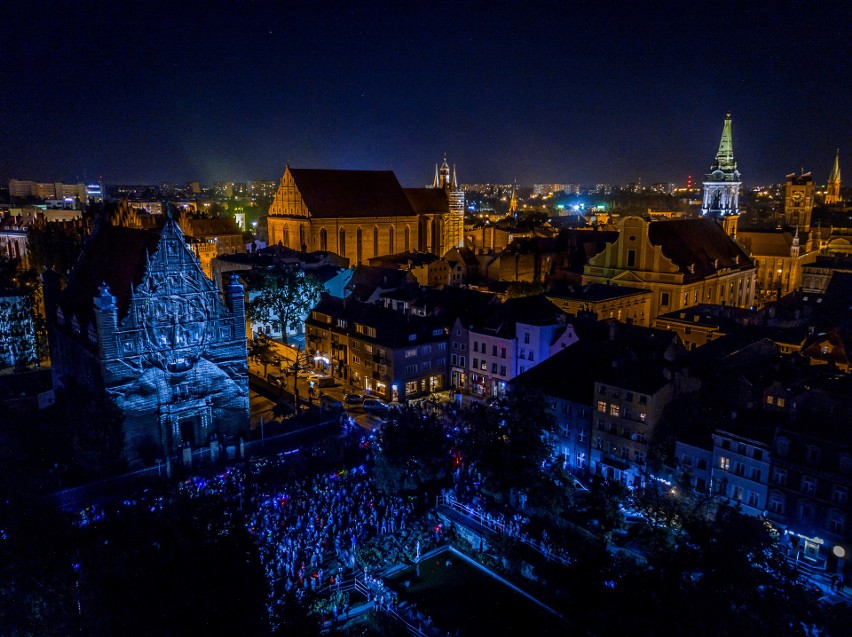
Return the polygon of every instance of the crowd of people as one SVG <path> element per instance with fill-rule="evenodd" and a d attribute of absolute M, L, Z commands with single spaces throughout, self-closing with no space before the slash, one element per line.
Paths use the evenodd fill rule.
<path fill-rule="evenodd" d="M 304 592 L 317 590 L 334 583 L 344 573 L 356 568 L 356 549 L 369 538 L 403 530 L 413 517 L 413 503 L 401 497 L 385 495 L 378 491 L 368 465 L 362 465 L 353 469 L 322 473 L 311 477 L 293 480 L 280 487 L 259 492 L 255 496 L 248 523 L 250 532 L 257 540 L 263 565 L 274 590 Z"/>

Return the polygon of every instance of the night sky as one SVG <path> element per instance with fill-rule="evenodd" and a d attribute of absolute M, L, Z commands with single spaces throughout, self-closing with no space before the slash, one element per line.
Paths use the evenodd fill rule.
<path fill-rule="evenodd" d="M 404 186 L 426 185 L 445 152 L 462 182 L 567 182 L 584 184 L 670 181 L 683 184 L 688 174 L 700 179 L 714 157 L 726 111 L 732 111 L 735 155 L 747 184 L 776 182 L 804 166 L 823 184 L 839 146 L 845 174 L 850 174 L 850 3 L 841 2 L 556 2 L 552 3 L 378 2 L 73 2 L 5 2 L 1 29 L 3 102 L 0 113 L 0 180 L 19 179 L 145 183 L 279 178 L 285 166 L 393 170 Z"/>

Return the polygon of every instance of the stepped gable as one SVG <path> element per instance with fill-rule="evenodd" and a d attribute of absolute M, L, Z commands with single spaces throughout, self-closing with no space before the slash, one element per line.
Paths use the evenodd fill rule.
<path fill-rule="evenodd" d="M 61 294 L 59 304 L 65 320 L 70 322 L 72 316 L 76 316 L 81 329 L 92 321 L 93 313 L 93 298 L 98 295 L 99 286 L 105 282 L 116 299 L 119 321 L 126 316 L 130 303 L 132 291 L 142 282 L 145 273 L 149 255 L 155 252 L 160 240 L 160 232 L 156 231 L 101 224 L 98 230 L 91 238 L 72 271 L 68 285 Z"/>
<path fill-rule="evenodd" d="M 325 169 L 306 169 L 288 168 L 303 200 L 312 217 L 317 218 L 341 218 L 414 216 L 415 213 L 396 177 L 392 171 L 337 170 Z"/>
<path fill-rule="evenodd" d="M 729 237 L 718 223 L 714 219 L 704 218 L 700 219 L 682 219 L 653 222 L 648 225 L 648 234 L 650 242 L 661 247 L 663 253 L 677 265 L 687 281 L 698 280 L 713 275 L 720 269 L 747 269 L 753 267 L 751 260 L 741 247 Z"/>

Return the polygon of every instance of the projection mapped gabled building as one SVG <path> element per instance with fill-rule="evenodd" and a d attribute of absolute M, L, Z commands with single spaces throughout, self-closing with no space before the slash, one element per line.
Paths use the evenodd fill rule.
<path fill-rule="evenodd" d="M 195 256 L 189 251 L 179 226 L 170 218 L 161 230 L 147 230 L 102 224 L 92 237 L 71 274 L 68 286 L 54 299 L 47 298 L 54 385 L 58 393 L 79 385 L 111 398 L 124 414 L 126 456 L 132 460 L 156 452 L 158 458 L 188 444 L 193 447 L 206 445 L 212 438 L 232 436 L 249 425 L 249 410 L 244 293 L 242 285 L 232 277 L 222 299 L 211 280 L 204 275 Z"/>

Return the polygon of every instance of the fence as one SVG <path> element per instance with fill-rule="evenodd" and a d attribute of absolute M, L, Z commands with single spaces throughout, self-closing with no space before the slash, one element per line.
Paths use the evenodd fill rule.
<path fill-rule="evenodd" d="M 486 513 L 461 502 L 452 496 L 441 495 L 436 498 L 436 506 L 446 506 L 460 513 L 495 532 L 512 537 L 533 549 L 548 560 L 558 562 L 566 566 L 570 565 L 571 561 L 567 558 L 549 551 L 541 542 L 536 542 L 525 535 L 513 532 L 500 520 Z"/>

